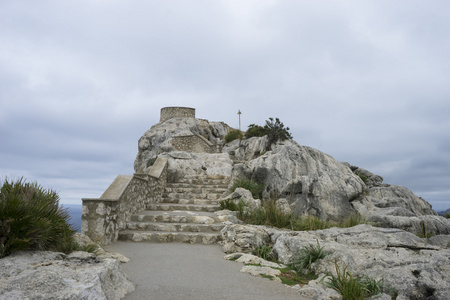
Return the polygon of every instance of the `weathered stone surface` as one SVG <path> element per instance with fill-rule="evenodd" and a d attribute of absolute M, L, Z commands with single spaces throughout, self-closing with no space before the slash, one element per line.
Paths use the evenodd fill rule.
<path fill-rule="evenodd" d="M 277 209 L 279 209 L 281 213 L 288 215 L 292 213 L 292 210 L 287 200 L 283 198 L 276 200 L 276 205 Z"/>
<path fill-rule="evenodd" d="M 270 146 L 269 152 L 267 145 L 268 141 L 267 137 L 256 137 L 224 143 L 224 138 L 231 128 L 226 124 L 191 118 L 172 118 L 155 125 L 143 135 L 139 141 L 139 149 L 135 162 L 135 171 L 146 173 L 158 157 L 168 158 L 167 176 L 168 182 L 176 182 L 184 178 L 203 175 L 231 177 L 232 183 L 238 179 L 250 179 L 265 186 L 262 200 L 271 197 L 281 198 L 277 205 L 287 213 L 291 212 L 296 216 L 313 215 L 325 220 L 340 221 L 357 212 L 375 225 L 387 227 L 396 227 L 416 233 L 426 229 L 428 234 L 450 234 L 450 226 L 447 221 L 434 217 L 436 214 L 429 203 L 414 194 L 404 187 L 385 184 L 382 177 L 360 167 L 338 162 L 329 155 L 310 147 L 302 146 L 292 140 L 280 141 Z M 178 143 L 184 139 L 188 141 L 192 135 L 210 145 L 217 145 L 215 149 L 222 153 L 213 153 L 201 150 L 192 150 L 180 151 Z M 229 197 L 237 199 L 236 194 Z M 242 195 L 240 199 L 248 199 Z"/>
<path fill-rule="evenodd" d="M 176 182 L 183 178 L 188 177 L 200 176 L 204 175 L 209 176 L 222 176 L 229 177 L 232 169 L 232 162 L 228 154 L 220 153 L 215 154 L 203 153 L 191 153 L 180 151 L 176 151 L 174 152 L 164 153 L 159 156 L 168 159 L 167 176 L 169 182 Z"/>
<path fill-rule="evenodd" d="M 239 169 L 248 178 L 259 183 L 263 183 L 266 187 L 262 197 L 276 196 L 287 199 L 296 215 L 314 215 L 324 219 L 341 220 L 355 211 L 349 202 L 361 195 L 365 187 L 361 179 L 352 172 L 349 168 L 338 162 L 328 155 L 315 149 L 298 145 L 295 141 L 288 140 L 273 146 L 272 150 L 248 162 L 247 166 L 240 165 Z M 232 175 L 238 176 L 235 171 Z"/>
<path fill-rule="evenodd" d="M 266 260 L 254 255 L 246 253 L 242 253 L 238 252 L 239 253 L 233 253 L 225 256 L 224 258 L 228 260 L 234 260 L 237 262 L 245 264 L 260 265 L 265 267 L 276 268 L 282 268 L 287 267 L 284 265 L 269 261 Z"/>
<path fill-rule="evenodd" d="M 222 211 L 217 211 L 214 213 L 217 217 L 220 222 L 223 222 L 227 224 L 242 224 L 243 222 L 236 217 L 236 213 L 235 211 L 225 210 L 220 210 Z"/>
<path fill-rule="evenodd" d="M 244 237 L 246 232 L 251 235 L 257 228 L 258 236 L 265 236 L 264 232 L 271 237 L 271 242 L 267 245 L 273 245 L 272 249 L 281 263 L 289 264 L 296 258 L 302 248 L 319 243 L 324 250 L 330 254 L 312 265 L 313 270 L 318 274 L 324 274 L 328 272 L 335 274 L 335 262 L 342 268 L 346 267 L 349 272 L 356 276 L 368 275 L 378 280 L 383 278 L 386 286 L 398 292 L 398 299 L 447 299 L 450 292 L 450 249 L 446 245 L 444 236 L 439 238 L 440 242 L 420 238 L 409 232 L 393 228 L 379 228 L 368 225 L 360 225 L 350 228 L 332 228 L 323 230 L 304 232 L 295 232 L 279 230 L 262 226 L 249 226 L 239 225 L 239 230 L 232 226 L 228 226 L 222 230 L 222 235 L 227 237 L 228 244 L 224 251 L 242 247 L 230 245 L 233 240 L 242 243 L 236 233 Z M 325 285 L 319 281 L 314 281 L 298 290 L 303 296 L 312 295 L 317 299 L 339 299 L 337 298 L 321 298 L 328 294 Z M 250 252 L 250 247 L 245 247 L 243 252 Z"/>
<path fill-rule="evenodd" d="M 138 153 L 135 160 L 134 168 L 137 173 L 142 172 L 153 163 L 158 155 L 165 152 L 169 152 L 178 150 L 172 145 L 172 137 L 183 136 L 200 135 L 208 141 L 215 144 L 225 136 L 230 129 L 229 126 L 222 122 L 210 122 L 206 120 L 193 118 L 173 118 L 161 123 L 156 124 L 143 134 L 138 143 Z"/>
<path fill-rule="evenodd" d="M 29 299 L 64 299 L 68 300 L 89 299 L 120 299 L 134 290 L 134 286 L 123 272 L 118 261 L 114 259 L 107 258 L 99 260 L 95 255 L 84 252 L 75 252 L 69 255 L 53 252 L 20 252 L 10 256 L 0 259 L 0 299 L 16 300 Z"/>
<path fill-rule="evenodd" d="M 250 209 L 251 210 L 257 209 L 261 207 L 261 200 L 257 199 L 254 199 L 251 192 L 246 189 L 242 188 L 236 188 L 236 190 L 232 193 L 223 199 L 224 200 L 229 200 L 233 202 L 237 205 L 241 202 L 245 205 L 245 207 Z"/>
<path fill-rule="evenodd" d="M 257 157 L 265 153 L 266 151 L 268 141 L 267 136 L 262 137 L 253 137 L 248 139 L 240 140 L 238 139 L 224 145 L 223 150 L 224 153 L 228 153 L 232 158 L 236 162 L 241 162 L 248 161 Z"/>
<path fill-rule="evenodd" d="M 247 273 L 252 274 L 250 275 L 257 276 L 270 277 L 277 281 L 281 281 L 278 276 L 282 273 L 280 272 L 282 271 L 268 267 L 260 266 L 255 266 L 245 265 L 247 266 L 243 266 L 240 272 Z"/>
<path fill-rule="evenodd" d="M 225 253 L 242 252 L 251 252 L 254 248 L 259 247 L 266 244 L 271 240 L 268 234 L 265 230 L 261 229 L 257 226 L 246 225 L 232 224 L 224 227 L 221 232 L 222 237 L 223 241 L 223 249 Z"/>
<path fill-rule="evenodd" d="M 356 199 L 352 203 L 353 207 L 368 221 L 381 227 L 399 228 L 414 233 L 422 234 L 425 236 L 432 234 L 450 234 L 450 220 L 443 217 L 438 216 L 429 203 L 417 196 L 404 186 L 386 185 L 385 186 L 371 187 L 366 194 Z"/>

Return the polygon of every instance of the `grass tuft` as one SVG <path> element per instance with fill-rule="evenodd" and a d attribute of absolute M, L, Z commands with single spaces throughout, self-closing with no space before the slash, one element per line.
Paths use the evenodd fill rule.
<path fill-rule="evenodd" d="M 331 273 L 326 274 L 331 278 L 325 284 L 339 292 L 345 300 L 362 300 L 375 295 L 382 293 L 384 288 L 384 283 L 383 279 L 379 280 L 378 281 L 374 279 L 367 276 L 360 277 L 354 276 L 349 272 L 347 271 L 347 267 L 341 268 L 338 264 L 336 259 L 335 264 L 336 276 Z"/>
<path fill-rule="evenodd" d="M 300 272 L 304 269 L 310 270 L 313 263 L 323 258 L 328 255 L 328 252 L 324 251 L 323 247 L 322 249 L 317 239 L 317 245 L 309 245 L 309 247 L 306 247 L 301 249 L 297 259 L 294 261 L 293 266 L 298 272 Z"/>
<path fill-rule="evenodd" d="M 275 261 L 275 259 L 272 252 L 272 248 L 271 247 L 266 245 L 263 245 L 259 247 L 255 247 L 253 251 L 253 254 L 266 260 L 271 261 Z"/>

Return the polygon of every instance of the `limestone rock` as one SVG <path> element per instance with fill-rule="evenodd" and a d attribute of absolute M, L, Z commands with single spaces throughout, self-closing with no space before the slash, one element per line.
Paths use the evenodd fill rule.
<path fill-rule="evenodd" d="M 352 206 L 369 222 L 381 227 L 399 228 L 414 233 L 420 233 L 425 236 L 431 234 L 450 234 L 450 220 L 443 217 L 438 216 L 429 203 L 417 196 L 404 186 L 388 185 L 387 186 L 371 187 L 366 194 L 356 199 L 352 202 Z"/>
<path fill-rule="evenodd" d="M 254 255 L 246 253 L 231 253 L 233 254 L 226 255 L 224 258 L 228 260 L 233 260 L 233 259 L 237 262 L 245 264 L 258 265 L 265 266 L 263 267 L 278 268 L 283 268 L 287 266 L 266 260 Z"/>
<path fill-rule="evenodd" d="M 298 255 L 302 248 L 319 243 L 328 256 L 312 265 L 313 270 L 318 274 L 335 273 L 335 261 L 342 268 L 347 267 L 347 271 L 356 276 L 368 275 L 378 280 L 383 279 L 386 286 L 398 292 L 398 299 L 447 299 L 450 292 L 450 249 L 445 241 L 447 240 L 446 236 L 439 238 L 440 242 L 420 238 L 409 232 L 394 228 L 379 228 L 368 225 L 360 225 L 350 228 L 332 228 L 323 230 L 304 232 L 295 232 L 275 229 L 262 226 L 258 226 L 258 235 L 264 236 L 263 230 L 272 240 L 267 244 L 273 244 L 272 251 L 277 255 L 280 262 L 286 264 L 291 263 Z M 310 295 L 318 299 L 327 294 L 325 285 L 318 280 L 298 289 L 300 293 L 305 296 Z M 236 228 L 230 227 L 223 229 L 222 235 L 228 237 L 228 243 L 232 243 Z M 244 237 L 246 231 L 250 234 L 254 232 L 256 226 L 240 225 L 239 234 Z M 229 229 L 233 230 L 228 235 L 225 231 Z M 227 249 L 234 248 L 228 244 Z M 386 294 L 380 296 L 386 298 Z"/>
<path fill-rule="evenodd" d="M 324 219 L 341 220 L 356 212 L 349 202 L 362 194 L 365 186 L 361 179 L 352 172 L 349 168 L 338 162 L 330 156 L 313 148 L 302 146 L 290 140 L 274 145 L 272 150 L 248 162 L 247 166 L 238 166 L 247 178 L 259 183 L 263 183 L 266 187 L 262 197 L 274 196 L 287 199 L 296 215 L 314 215 Z M 232 175 L 237 176 L 235 170 Z"/>
<path fill-rule="evenodd" d="M 240 272 L 247 273 L 252 274 L 250 275 L 257 276 L 270 277 L 275 280 L 277 281 L 281 281 L 278 276 L 281 274 L 281 271 L 270 267 L 257 266 L 245 265 L 240 271 Z"/>
<path fill-rule="evenodd" d="M 209 176 L 222 176 L 229 177 L 231 174 L 232 166 L 232 162 L 229 156 L 223 153 L 190 153 L 182 151 L 172 151 L 174 152 L 162 153 L 160 156 L 168 159 L 167 173 L 168 181 L 171 182 L 175 182 L 182 178 L 204 175 Z"/>
<path fill-rule="evenodd" d="M 248 139 L 240 140 L 238 139 L 224 145 L 223 150 L 224 153 L 228 153 L 234 161 L 239 162 L 249 161 L 250 160 L 258 157 L 266 152 L 268 140 L 267 136 L 262 137 L 253 137 Z"/>
<path fill-rule="evenodd" d="M 281 213 L 288 215 L 292 213 L 292 210 L 287 200 L 283 198 L 276 200 L 276 205 L 277 209 L 279 209 Z"/>
<path fill-rule="evenodd" d="M 235 224 L 224 226 L 224 228 L 221 231 L 223 242 L 223 249 L 225 253 L 241 252 L 250 253 L 257 247 L 267 244 L 270 240 L 269 234 L 258 226 L 245 225 Z"/>
<path fill-rule="evenodd" d="M 246 189 L 242 188 L 236 188 L 236 190 L 232 193 L 223 199 L 224 200 L 228 200 L 233 201 L 237 206 L 241 202 L 243 203 L 246 208 L 247 206 L 250 210 L 254 210 L 257 209 L 261 207 L 261 200 L 257 199 L 254 199 L 251 192 Z"/>
<path fill-rule="evenodd" d="M 173 118 L 164 122 L 156 124 L 143 134 L 138 143 L 138 153 L 135 160 L 134 168 L 137 173 L 141 172 L 151 165 L 159 154 L 178 150 L 180 150 L 173 146 L 172 141 L 175 137 L 196 135 L 200 136 L 211 144 L 217 144 L 219 140 L 223 139 L 230 129 L 229 126 L 222 122 L 210 122 L 206 120 L 193 118 Z"/>
<path fill-rule="evenodd" d="M 20 252 L 0 259 L 0 299 L 16 300 L 27 299 L 106 299 L 120 299 L 134 290 L 134 286 L 123 272 L 119 262 L 114 259 L 107 258 L 100 260 L 94 255 L 86 252 L 75 252 L 67 256 L 61 253 L 39 251 L 41 252 Z"/>
<path fill-rule="evenodd" d="M 236 213 L 235 211 L 225 210 L 220 210 L 222 211 L 218 211 L 214 212 L 220 222 L 223 222 L 227 224 L 242 224 L 243 222 L 236 217 Z"/>

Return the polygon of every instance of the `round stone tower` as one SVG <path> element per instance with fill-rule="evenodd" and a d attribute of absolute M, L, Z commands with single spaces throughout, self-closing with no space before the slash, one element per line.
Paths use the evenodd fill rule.
<path fill-rule="evenodd" d="M 184 107 L 163 107 L 165 108 L 161 108 L 160 117 L 160 123 L 164 122 L 169 119 L 174 118 L 195 118 L 195 110 L 194 108 Z"/>

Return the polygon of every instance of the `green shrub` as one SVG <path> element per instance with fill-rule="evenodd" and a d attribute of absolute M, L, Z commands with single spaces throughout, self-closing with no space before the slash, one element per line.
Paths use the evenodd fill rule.
<path fill-rule="evenodd" d="M 289 127 L 285 128 L 283 123 L 277 118 L 273 119 L 274 118 L 269 118 L 269 120 L 266 120 L 266 124 L 264 127 L 264 129 L 268 137 L 268 144 L 267 149 L 270 149 L 270 146 L 280 140 L 282 141 L 288 139 L 292 139 L 292 136 L 289 131 Z"/>
<path fill-rule="evenodd" d="M 228 143 L 234 140 L 238 139 L 242 139 L 243 137 L 243 135 L 241 131 L 237 129 L 233 129 L 229 131 L 225 137 L 225 142 Z"/>
<path fill-rule="evenodd" d="M 301 272 L 304 269 L 310 270 L 311 268 L 312 263 L 313 263 L 323 258 L 329 254 L 320 246 L 320 245 L 318 241 L 317 240 L 317 245 L 309 245 L 309 247 L 305 247 L 301 249 L 297 259 L 294 261 L 293 266 L 297 271 L 297 272 Z"/>
<path fill-rule="evenodd" d="M 269 118 L 264 126 L 264 127 L 257 125 L 253 124 L 249 125 L 249 126 L 245 134 L 245 138 L 255 137 L 259 137 L 267 135 L 268 139 L 267 150 L 270 150 L 271 145 L 275 143 L 279 140 L 283 141 L 287 139 L 292 139 L 292 135 L 289 131 L 289 127 L 284 127 L 284 125 L 278 118 L 272 119 L 274 118 Z"/>
<path fill-rule="evenodd" d="M 75 231 L 68 222 L 70 217 L 67 209 L 63 209 L 59 204 L 59 197 L 57 193 L 49 189 L 44 189 L 36 183 L 27 183 L 22 179 L 12 182 L 6 179 L 0 189 L 0 257 L 6 256 L 16 251 L 23 250 L 46 250 L 66 252 L 66 253 L 79 249 L 79 245 L 74 242 L 73 237 Z"/>
<path fill-rule="evenodd" d="M 450 213 L 446 214 L 443 216 L 448 219 L 450 219 Z"/>
<path fill-rule="evenodd" d="M 347 267 L 341 268 L 337 263 L 337 259 L 335 262 L 336 276 L 331 273 L 326 274 L 331 278 L 325 284 L 339 292 L 345 300 L 362 300 L 367 298 L 378 294 L 383 292 L 384 286 L 384 281 L 382 280 L 377 281 L 367 276 L 360 277 L 354 276 L 349 272 L 347 271 Z"/>
<path fill-rule="evenodd" d="M 361 173 L 357 172 L 354 173 L 358 176 L 359 176 L 364 183 L 365 184 L 367 185 L 368 183 L 368 177 Z"/>
<path fill-rule="evenodd" d="M 263 184 L 259 184 L 247 179 L 240 179 L 236 181 L 235 181 L 231 188 L 232 193 L 233 192 L 238 188 L 243 188 L 248 190 L 251 192 L 254 199 L 261 199 L 262 197 L 262 193 L 264 189 L 264 185 Z"/>
<path fill-rule="evenodd" d="M 250 125 L 249 125 L 245 135 L 246 138 L 257 137 L 261 137 L 266 135 L 267 134 L 264 128 L 264 127 L 258 125 L 252 124 Z"/>

